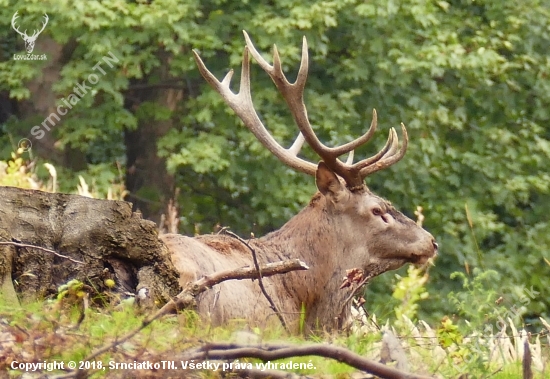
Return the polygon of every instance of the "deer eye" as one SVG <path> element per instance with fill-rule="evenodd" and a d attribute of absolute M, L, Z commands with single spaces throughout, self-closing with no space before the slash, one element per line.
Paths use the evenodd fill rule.
<path fill-rule="evenodd" d="M 373 215 L 377 216 L 381 216 L 383 213 L 381 209 L 382 208 L 376 207 L 372 209 L 372 211 Z"/>

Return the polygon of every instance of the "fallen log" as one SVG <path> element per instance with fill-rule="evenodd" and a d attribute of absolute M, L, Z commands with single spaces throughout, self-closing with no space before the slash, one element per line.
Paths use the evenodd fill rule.
<path fill-rule="evenodd" d="M 157 226 L 153 222 L 142 219 L 139 213 L 132 212 L 131 204 L 123 201 L 103 200 L 74 195 L 0 186 L 0 296 L 10 299 L 17 293 L 24 298 L 46 297 L 56 293 L 58 287 L 72 279 L 80 280 L 100 293 L 106 290 L 116 294 L 134 293 L 146 288 L 148 302 L 164 303 L 179 293 L 178 274 L 171 261 L 167 248 L 158 238 Z M 108 279 L 114 280 L 114 287 L 110 286 Z"/>

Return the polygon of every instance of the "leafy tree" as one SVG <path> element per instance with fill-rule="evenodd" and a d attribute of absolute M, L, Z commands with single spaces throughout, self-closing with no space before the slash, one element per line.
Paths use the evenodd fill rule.
<path fill-rule="evenodd" d="M 306 99 L 312 123 L 324 141 L 335 145 L 349 140 L 367 129 L 373 108 L 378 109 L 380 130 L 373 143 L 357 152 L 359 156 L 380 149 L 389 128 L 405 121 L 410 135 L 409 153 L 397 166 L 368 178 L 368 185 L 411 216 L 418 205 L 424 207 L 425 225 L 437 238 L 442 250 L 429 282 L 430 301 L 421 302 L 420 318 L 437 317 L 452 311 L 446 293 L 460 288 L 460 282 L 449 277 L 457 269 L 469 274 L 474 267 L 497 270 L 501 293 L 511 304 L 519 287 L 547 288 L 550 239 L 547 215 L 550 211 L 548 161 L 550 154 L 549 104 L 550 100 L 549 60 L 547 51 L 549 0 L 528 0 L 522 3 L 481 0 L 423 1 L 419 0 L 325 1 L 152 1 L 0 1 L 1 46 L 0 80 L 2 155 L 8 157 L 20 138 L 41 122 L 93 72 L 100 80 L 41 140 L 33 140 L 33 152 L 74 172 L 110 172 L 106 180 L 117 181 L 119 167 L 124 168 L 129 197 L 147 216 L 157 220 L 169 198 L 178 194 L 183 233 L 208 232 L 218 223 L 244 235 L 252 231 L 257 235 L 278 227 L 306 203 L 314 191 L 313 180 L 291 171 L 270 156 L 199 76 L 190 52 L 195 47 L 218 78 L 240 64 L 243 45 L 241 30 L 246 28 L 258 48 L 267 54 L 276 42 L 290 77 L 298 68 L 301 36 L 307 36 L 311 63 Z M 253 66 L 253 96 L 258 110 L 275 137 L 287 146 L 297 133 L 283 102 L 264 73 Z M 48 61 L 14 61 L 12 54 L 22 52 L 22 41 L 9 25 L 16 10 L 28 30 L 47 12 L 51 21 L 37 41 L 36 52 L 48 54 Z M 383 312 L 392 275 L 386 275 L 372 284 L 368 303 Z M 549 300 L 539 297 L 525 311 L 531 316 L 548 314 Z M 104 75 L 93 67 L 111 53 L 117 58 L 112 67 L 103 63 Z M 306 148 L 305 156 L 316 159 Z"/>

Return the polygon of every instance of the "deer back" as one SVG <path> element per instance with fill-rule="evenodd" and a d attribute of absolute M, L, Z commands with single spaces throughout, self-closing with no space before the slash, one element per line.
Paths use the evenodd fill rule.
<path fill-rule="evenodd" d="M 247 266 L 252 267 L 253 263 L 250 250 L 241 242 L 235 238 L 224 235 L 208 235 L 192 238 L 176 234 L 164 234 L 159 237 L 167 246 L 171 254 L 172 261 L 180 274 L 180 283 L 182 287 L 204 276 L 222 271 L 241 268 Z M 226 324 L 232 320 L 236 322 L 244 322 L 251 327 L 262 327 L 279 324 L 267 300 L 261 291 L 257 283 L 249 280 L 234 280 L 220 283 L 213 288 L 199 295 L 197 299 L 197 310 L 206 320 L 214 325 L 221 325 Z M 279 281 L 263 278 L 266 289 L 278 303 L 278 309 L 284 316 L 289 326 L 292 322 L 290 315 L 295 314 L 300 310 L 290 296 L 286 294 Z M 262 243 L 258 241 L 249 241 L 256 251 L 260 264 L 264 264 L 269 262 L 262 250 Z"/>

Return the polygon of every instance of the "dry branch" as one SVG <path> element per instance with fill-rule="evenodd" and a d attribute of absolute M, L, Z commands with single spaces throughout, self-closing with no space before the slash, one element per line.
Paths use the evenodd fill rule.
<path fill-rule="evenodd" d="M 207 275 L 193 283 L 181 292 L 177 297 L 178 299 L 189 287 L 189 291 L 195 296 L 207 289 L 215 285 L 227 280 L 258 279 L 259 275 L 258 270 L 247 266 L 237 269 L 233 269 L 222 271 L 209 275 Z M 280 274 L 284 274 L 292 271 L 303 270 L 308 270 L 309 268 L 306 264 L 298 259 L 294 259 L 271 263 L 260 266 L 260 270 L 263 277 L 267 277 Z M 163 308 L 165 308 L 171 304 L 169 301 Z"/>
<path fill-rule="evenodd" d="M 231 373 L 234 374 L 238 374 L 240 377 L 250 379 L 307 379 L 312 377 L 279 370 L 248 369 L 233 369 Z"/>
<path fill-rule="evenodd" d="M 288 358 L 302 356 L 318 356 L 333 359 L 365 372 L 373 374 L 385 379 L 427 379 L 431 377 L 403 372 L 396 369 L 365 358 L 345 348 L 326 344 L 315 344 L 302 346 L 282 345 L 244 345 L 216 343 L 214 344 L 206 344 L 200 347 L 184 353 L 171 359 L 178 360 L 204 360 L 208 359 L 225 360 L 231 360 L 245 358 L 256 358 L 264 361 L 271 361 Z"/>
<path fill-rule="evenodd" d="M 123 201 L 101 200 L 74 195 L 0 186 L 0 281 L 8 283 L 14 293 L 12 278 L 17 280 L 17 292 L 24 298 L 38 298 L 50 296 L 55 289 L 73 279 L 86 283 L 99 291 L 106 290 L 105 279 L 114 279 L 116 286 L 108 290 L 114 294 L 121 295 L 136 288 L 148 288 L 151 299 L 164 303 L 179 293 L 179 274 L 171 262 L 169 249 L 159 240 L 156 225 L 133 212 L 131 204 Z"/>
<path fill-rule="evenodd" d="M 225 377 L 229 378 L 264 379 L 311 379 L 315 377 L 308 375 L 296 374 L 291 372 L 280 370 L 269 369 L 261 368 L 235 368 L 233 367 L 224 373 Z M 223 365 L 224 361 L 209 360 L 210 362 Z M 323 376 L 324 379 L 329 379 L 329 376 Z M 236 377 L 232 374 L 236 374 L 239 376 Z"/>
<path fill-rule="evenodd" d="M 83 264 L 85 263 L 65 255 L 60 254 L 53 250 L 39 246 L 29 244 L 25 244 L 17 242 L 11 241 L 0 241 L 0 245 L 10 245 L 18 247 L 25 248 L 37 249 L 45 252 L 50 253 L 61 258 L 63 258 L 75 263 L 79 264 Z"/>

